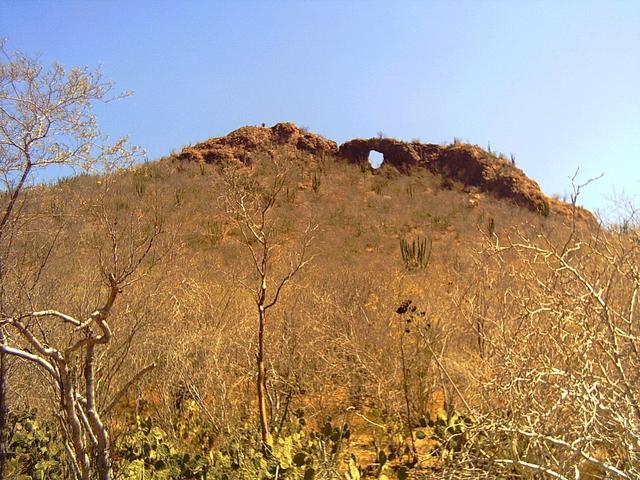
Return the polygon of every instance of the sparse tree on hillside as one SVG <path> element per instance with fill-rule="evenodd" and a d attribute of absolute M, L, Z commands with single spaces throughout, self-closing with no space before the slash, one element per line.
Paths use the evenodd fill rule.
<path fill-rule="evenodd" d="M 258 320 L 258 335 L 256 356 L 258 415 L 263 445 L 268 448 L 274 444 L 269 425 L 269 416 L 267 404 L 267 380 L 265 338 L 268 313 L 277 303 L 284 288 L 302 268 L 306 266 L 313 258 L 308 252 L 316 226 L 308 223 L 294 253 L 290 251 L 288 268 L 278 278 L 276 270 L 283 246 L 275 237 L 275 228 L 277 220 L 274 216 L 274 208 L 282 192 L 286 179 L 286 172 L 281 169 L 277 162 L 273 161 L 273 170 L 268 177 L 269 184 L 262 187 L 246 170 L 229 167 L 225 173 L 226 192 L 225 199 L 227 210 L 240 232 L 243 242 L 250 254 L 255 276 L 255 288 L 248 287 L 253 291 Z"/>
<path fill-rule="evenodd" d="M 107 319 L 115 300 L 149 250 L 157 233 L 157 229 L 126 254 L 119 252 L 120 244 L 112 242 L 110 262 L 102 262 L 102 273 L 108 290 L 106 301 L 86 319 L 78 319 L 49 307 L 33 309 L 33 297 L 52 250 L 56 248 L 57 230 L 44 231 L 44 243 L 36 247 L 48 253 L 37 259 L 35 266 L 19 262 L 18 238 L 30 235 L 24 225 L 41 233 L 48 226 L 36 218 L 27 218 L 28 187 L 33 174 L 37 171 L 54 165 L 106 172 L 131 162 L 137 151 L 127 145 L 126 138 L 108 146 L 101 135 L 91 107 L 95 101 L 110 101 L 111 84 L 103 79 L 101 73 L 83 68 L 66 69 L 58 63 L 47 69 L 35 59 L 5 49 L 4 42 L 0 41 L 0 180 L 3 196 L 0 208 L 0 479 L 4 473 L 7 411 L 7 361 L 9 355 L 32 363 L 48 374 L 53 381 L 61 410 L 58 415 L 67 448 L 67 453 L 77 478 L 88 479 L 94 474 L 103 479 L 110 478 L 108 434 L 95 407 L 95 393 L 96 349 L 110 341 L 111 333 Z M 73 327 L 75 335 L 69 338 L 69 346 L 55 348 L 35 325 L 44 320 L 54 320 Z M 83 356 L 83 392 L 74 377 L 75 368 L 67 359 L 73 353 Z M 106 238 L 114 241 L 113 231 L 107 222 Z"/>

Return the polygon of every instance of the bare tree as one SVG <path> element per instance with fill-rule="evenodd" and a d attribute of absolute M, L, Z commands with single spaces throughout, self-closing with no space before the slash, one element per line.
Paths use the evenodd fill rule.
<path fill-rule="evenodd" d="M 108 101 L 124 95 L 110 96 L 112 85 L 104 80 L 101 73 L 84 68 L 66 69 L 57 63 L 46 69 L 37 59 L 6 50 L 4 41 L 0 41 L 0 180 L 4 196 L 0 208 L 0 303 L 2 318 L 0 329 L 0 479 L 4 474 L 7 408 L 7 355 L 15 356 L 35 364 L 49 374 L 59 385 L 60 400 L 64 410 L 61 414 L 63 430 L 70 441 L 68 453 L 77 467 L 77 478 L 89 478 L 88 452 L 78 440 L 81 431 L 86 433 L 96 448 L 99 471 L 110 472 L 108 457 L 108 437 L 95 410 L 94 385 L 94 356 L 96 347 L 108 343 L 111 335 L 106 319 L 117 296 L 133 272 L 126 269 L 102 270 L 110 291 L 103 305 L 86 319 L 80 320 L 56 310 L 45 309 L 23 311 L 24 301 L 14 298 L 15 289 L 8 288 L 10 283 L 23 284 L 19 289 L 25 290 L 25 285 L 19 280 L 31 275 L 29 291 L 37 283 L 50 255 L 44 256 L 34 272 L 25 273 L 20 266 L 12 266 L 17 255 L 15 243 L 25 219 L 24 209 L 30 180 L 35 171 L 56 165 L 71 168 L 93 169 L 104 172 L 130 163 L 139 152 L 122 139 L 109 146 L 101 135 L 91 107 L 95 101 Z M 60 350 L 49 345 L 46 339 L 38 338 L 30 328 L 30 323 L 42 319 L 55 319 L 76 329 L 83 337 L 68 349 Z M 83 351 L 85 355 L 85 395 L 81 397 L 70 374 L 66 356 L 73 351 Z M 9 344 L 6 332 L 10 326 L 25 345 L 30 345 L 29 350 Z M 43 246 L 50 253 L 56 244 L 57 230 L 51 230 Z M 106 473 L 100 477 L 105 479 L 111 473 Z"/>
<path fill-rule="evenodd" d="M 135 280 L 134 274 L 140 265 L 153 251 L 154 242 L 160 233 L 161 223 L 155 222 L 152 232 L 140 235 L 128 245 L 121 241 L 112 221 L 105 212 L 102 216 L 106 248 L 99 251 L 100 272 L 107 290 L 104 302 L 83 320 L 54 309 L 45 309 L 28 311 L 16 316 L 3 318 L 2 325 L 17 332 L 12 345 L 6 343 L 1 347 L 3 352 L 34 364 L 49 376 L 61 409 L 57 415 L 61 424 L 66 450 L 76 478 L 86 480 L 96 477 L 102 480 L 111 479 L 111 466 L 109 456 L 110 441 L 108 433 L 97 405 L 96 384 L 96 372 L 98 368 L 96 357 L 97 349 L 111 342 L 112 334 L 108 320 L 116 300 L 122 291 Z M 42 322 L 57 322 L 72 329 L 65 336 L 68 340 L 58 347 L 52 345 L 51 332 L 55 327 L 42 326 Z"/>
<path fill-rule="evenodd" d="M 474 406 L 476 443 L 470 442 L 472 464 L 493 474 L 545 475 L 550 478 L 638 478 L 640 461 L 640 370 L 638 308 L 638 295 L 640 291 L 640 239 L 637 227 L 630 225 L 623 231 L 605 228 L 588 231 L 573 223 L 568 238 L 553 239 L 544 233 L 515 232 L 509 239 L 496 239 L 483 251 L 482 274 L 507 283 L 504 304 L 483 317 L 487 327 L 478 332 L 487 348 L 477 370 L 483 389 Z M 476 305 L 467 312 L 477 316 Z"/>
<path fill-rule="evenodd" d="M 269 424 L 265 337 L 268 313 L 277 303 L 284 288 L 300 270 L 313 260 L 308 251 L 316 226 L 310 223 L 306 227 L 295 252 L 290 252 L 288 268 L 278 278 L 275 267 L 284 245 L 276 240 L 276 222 L 274 208 L 285 184 L 287 174 L 275 159 L 265 160 L 271 163 L 273 170 L 268 176 L 268 185 L 262 185 L 254 179 L 249 170 L 230 166 L 225 173 L 226 194 L 225 199 L 227 210 L 240 232 L 243 242 L 250 254 L 255 276 L 255 286 L 252 290 L 258 319 L 258 333 L 256 357 L 257 376 L 256 385 L 258 405 L 258 416 L 261 432 L 262 443 L 267 449 L 274 444 Z"/>

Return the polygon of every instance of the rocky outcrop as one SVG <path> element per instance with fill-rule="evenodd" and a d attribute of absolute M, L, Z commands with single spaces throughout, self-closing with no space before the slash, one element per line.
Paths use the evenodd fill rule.
<path fill-rule="evenodd" d="M 188 161 L 199 161 L 209 163 L 213 163 L 229 161 L 239 161 L 243 163 L 248 163 L 254 153 L 275 151 L 276 149 L 285 150 L 291 153 L 299 152 L 314 155 L 335 155 L 337 151 L 337 144 L 318 135 L 304 131 L 292 123 L 280 123 L 270 127 L 244 126 L 223 137 L 216 137 L 183 149 L 177 156 L 177 160 Z"/>
<path fill-rule="evenodd" d="M 401 172 L 408 173 L 415 168 L 425 168 L 448 179 L 453 179 L 500 198 L 506 198 L 527 209 L 546 215 L 552 212 L 564 215 L 568 207 L 562 202 L 551 200 L 543 194 L 538 184 L 529 178 L 510 161 L 474 145 L 456 144 L 445 146 L 416 142 L 405 142 L 390 138 L 353 139 L 338 147 L 336 143 L 323 137 L 299 128 L 294 123 L 279 123 L 271 127 L 244 126 L 225 136 L 213 138 L 184 149 L 175 157 L 179 160 L 211 163 L 236 161 L 248 164 L 256 152 L 302 154 L 310 161 L 325 155 L 336 156 L 349 162 L 369 166 L 368 157 L 371 150 L 383 153 L 383 164 L 392 166 Z M 579 209 L 580 216 L 594 218 L 587 210 Z"/>
<path fill-rule="evenodd" d="M 437 155 L 441 147 L 437 145 L 414 142 L 409 143 L 387 138 L 373 138 L 369 139 L 355 139 L 347 142 L 341 145 L 338 151 L 338 156 L 344 158 L 353 163 L 367 163 L 369 154 L 372 150 L 383 154 L 385 164 L 393 166 L 402 171 L 407 171 L 409 168 L 426 164 L 432 156 Z"/>
<path fill-rule="evenodd" d="M 451 145 L 443 148 L 440 154 L 431 162 L 430 167 L 433 171 L 493 194 L 499 198 L 507 198 L 519 205 L 544 215 L 548 215 L 550 208 L 549 200 L 544 194 L 537 183 L 525 175 L 523 171 L 518 168 L 509 161 L 491 154 L 476 146 L 466 145 Z"/>
<path fill-rule="evenodd" d="M 353 163 L 367 163 L 370 150 L 383 153 L 383 164 L 391 165 L 404 172 L 416 167 L 426 168 L 433 172 L 493 194 L 500 198 L 509 198 L 517 204 L 545 215 L 549 213 L 550 206 L 548 198 L 542 193 L 538 184 L 529 178 L 518 168 L 509 161 L 491 154 L 476 146 L 464 144 L 457 144 L 445 146 L 415 142 L 404 142 L 387 138 L 373 138 L 369 139 L 355 139 L 341 145 L 337 154 Z"/>

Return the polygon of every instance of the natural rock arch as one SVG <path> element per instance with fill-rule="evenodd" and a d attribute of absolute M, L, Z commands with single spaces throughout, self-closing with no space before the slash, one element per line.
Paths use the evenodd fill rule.
<path fill-rule="evenodd" d="M 549 202 L 540 189 L 537 183 L 525 176 L 523 172 L 509 162 L 472 145 L 458 145 L 442 146 L 417 142 L 405 142 L 388 138 L 372 138 L 370 139 L 355 139 L 342 144 L 338 150 L 338 155 L 350 162 L 368 165 L 368 153 L 373 150 L 383 154 L 383 165 L 390 165 L 403 172 L 407 172 L 416 167 L 425 168 L 432 172 L 491 193 L 500 198 L 509 198 L 517 204 L 546 215 L 549 211 Z"/>
<path fill-rule="evenodd" d="M 369 154 L 372 150 L 383 154 L 383 160 L 382 165 L 391 165 L 402 171 L 405 171 L 412 167 L 421 165 L 425 166 L 434 155 L 437 155 L 441 148 L 437 145 L 403 142 L 389 138 L 373 138 L 369 139 L 355 139 L 347 142 L 341 145 L 338 151 L 339 156 L 353 163 L 368 163 Z"/>
<path fill-rule="evenodd" d="M 360 139 L 355 139 L 345 143 L 339 147 L 338 155 L 354 163 L 368 163 L 369 153 L 372 151 L 377 151 L 383 155 L 383 164 L 392 165 L 398 167 L 405 167 L 411 165 L 417 164 L 419 159 L 414 151 L 406 144 L 389 139 L 383 139 L 373 138 L 368 140 Z"/>
<path fill-rule="evenodd" d="M 375 169 L 381 167 L 384 160 L 384 154 L 375 150 L 370 150 L 368 154 L 368 161 L 372 168 Z"/>

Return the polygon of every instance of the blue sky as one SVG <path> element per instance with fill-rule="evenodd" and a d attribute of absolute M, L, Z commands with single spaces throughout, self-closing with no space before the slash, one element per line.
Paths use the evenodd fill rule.
<path fill-rule="evenodd" d="M 374 1 L 225 1 L 4 1 L 0 3 L 0 36 L 8 38 L 8 48 L 41 55 L 43 62 L 58 61 L 66 65 L 100 66 L 118 88 L 134 90 L 134 97 L 98 108 L 103 131 L 114 137 L 125 134 L 148 151 L 151 160 L 190 143 L 225 134 L 241 125 L 292 121 L 339 142 L 384 133 L 401 139 L 440 143 L 458 137 L 507 154 L 514 153 L 518 164 L 550 194 L 570 192 L 570 177 L 580 167 L 579 181 L 602 173 L 606 175 L 583 194 L 582 203 L 592 209 L 603 208 L 614 190 L 632 196 L 640 194 L 640 45 L 640 1 L 517 1 L 378 2 Z"/>

